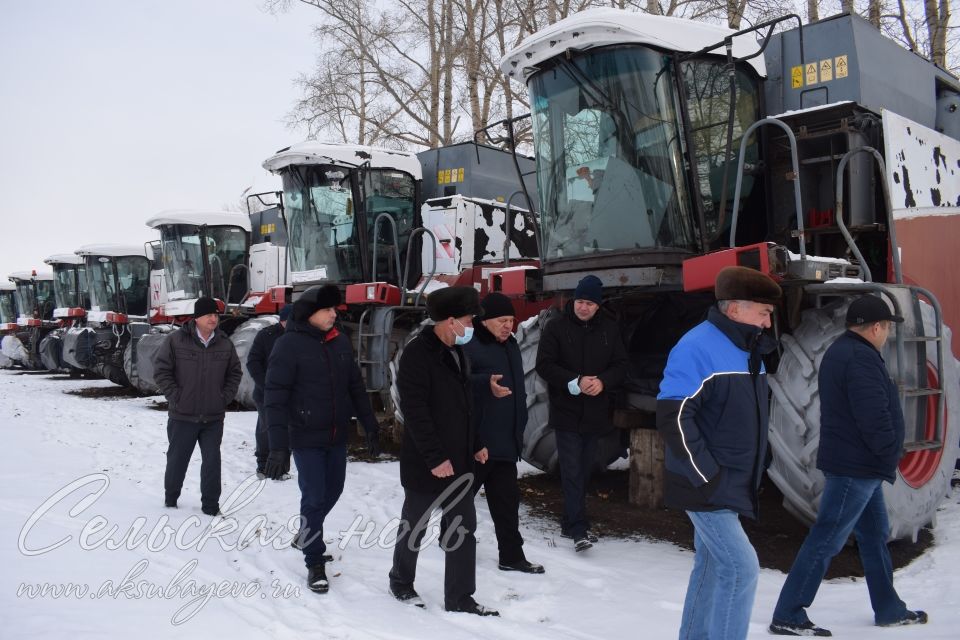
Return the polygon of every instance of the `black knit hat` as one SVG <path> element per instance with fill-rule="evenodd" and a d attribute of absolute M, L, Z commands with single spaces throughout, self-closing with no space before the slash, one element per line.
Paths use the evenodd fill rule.
<path fill-rule="evenodd" d="M 781 298 L 782 292 L 780 286 L 770 277 L 754 269 L 738 266 L 730 266 L 722 269 L 718 274 L 715 281 L 715 296 L 717 300 L 744 300 L 767 304 L 777 304 Z"/>
<path fill-rule="evenodd" d="M 325 285 L 312 287 L 308 289 L 294 302 L 292 312 L 292 320 L 299 321 L 305 320 L 321 309 L 336 307 L 340 305 L 342 301 L 341 293 L 335 285 Z"/>
<path fill-rule="evenodd" d="M 587 300 L 599 305 L 603 303 L 602 294 L 602 282 L 596 275 L 587 275 L 580 280 L 574 292 L 574 300 Z"/>
<path fill-rule="evenodd" d="M 429 294 L 426 304 L 429 317 L 435 321 L 444 320 L 451 317 L 456 318 L 471 315 L 480 315 L 483 311 L 479 303 L 479 294 L 473 287 L 461 286 L 447 287 L 436 290 Z"/>
<path fill-rule="evenodd" d="M 485 320 L 508 316 L 515 316 L 516 312 L 509 298 L 502 294 L 497 292 L 493 292 L 485 296 L 481 302 L 481 306 L 483 310 L 482 319 Z"/>
<path fill-rule="evenodd" d="M 211 314 L 219 314 L 220 311 L 216 302 L 217 301 L 210 297 L 201 297 L 195 302 L 194 306 L 193 317 L 196 318 Z"/>

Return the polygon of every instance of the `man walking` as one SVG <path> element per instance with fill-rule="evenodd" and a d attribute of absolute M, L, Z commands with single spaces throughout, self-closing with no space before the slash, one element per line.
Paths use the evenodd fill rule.
<path fill-rule="evenodd" d="M 488 616 L 500 614 L 475 602 L 476 516 L 472 487 L 474 462 L 486 463 L 488 452 L 482 446 L 473 424 L 469 362 L 461 346 L 469 342 L 473 333 L 472 320 L 481 311 L 476 290 L 471 287 L 449 287 L 434 291 L 427 297 L 427 311 L 434 324 L 426 327 L 406 346 L 400 359 L 397 381 L 404 424 L 404 438 L 400 461 L 400 473 L 404 494 L 400 526 L 394 548 L 393 565 L 389 575 L 391 593 L 400 601 L 424 607 L 414 587 L 417 560 L 429 518 L 434 509 L 442 510 L 440 544 L 445 553 L 444 601 L 446 610 Z"/>
<path fill-rule="evenodd" d="M 739 516 L 757 518 L 758 489 L 766 463 L 768 416 L 768 385 L 761 357 L 775 349 L 776 341 L 762 331 L 771 326 L 772 314 L 781 295 L 780 287 L 766 275 L 746 267 L 727 267 L 720 271 L 715 282 L 716 307 L 710 309 L 706 320 L 687 332 L 669 353 L 657 401 L 657 426 L 665 441 L 665 503 L 669 507 L 685 510 L 694 527 L 695 557 L 684 604 L 679 636 L 683 640 L 734 640 L 746 637 L 759 574 L 758 558 L 740 523 Z"/>
<path fill-rule="evenodd" d="M 264 388 L 269 356 L 278 338 L 283 334 L 293 306 L 287 303 L 280 310 L 278 315 L 279 321 L 275 324 L 261 329 L 256 335 L 250 349 L 246 362 L 247 370 L 254 381 L 253 399 L 258 412 L 255 434 L 256 475 L 261 479 L 265 478 L 265 469 L 266 461 L 270 451 L 268 433 L 268 424 L 264 404 Z M 280 479 L 286 479 L 290 476 L 285 473 Z M 289 471 L 289 457 L 285 465 Z"/>
<path fill-rule="evenodd" d="M 166 507 L 176 508 L 191 456 L 198 442 L 201 453 L 201 504 L 203 514 L 218 515 L 221 489 L 221 470 L 220 449 L 226 405 L 233 400 L 242 376 L 240 361 L 233 344 L 222 330 L 217 329 L 220 313 L 215 299 L 202 297 L 195 302 L 193 319 L 166 337 L 155 358 L 155 380 L 168 401 L 168 449 L 164 482 Z"/>
<path fill-rule="evenodd" d="M 586 489 L 594 460 L 598 438 L 613 429 L 611 418 L 611 393 L 617 390 L 626 376 L 628 361 L 617 323 L 598 312 L 602 303 L 602 283 L 596 276 L 588 275 L 581 279 L 574 292 L 574 299 L 567 302 L 562 313 L 547 324 L 541 337 L 537 355 L 536 372 L 547 382 L 549 398 L 549 424 L 555 431 L 564 505 L 560 536 L 572 538 L 576 552 L 587 550 L 598 540 L 590 530 L 586 509 Z"/>
<path fill-rule="evenodd" d="M 374 453 L 378 450 L 378 425 L 348 338 L 334 327 L 341 294 L 335 285 L 307 289 L 293 305 L 290 322 L 270 353 L 265 382 L 265 406 L 269 428 L 268 432 L 270 451 L 265 466 L 265 477 L 280 480 L 289 469 L 289 458 L 292 449 L 301 497 L 298 541 L 308 572 L 308 588 L 317 593 L 327 593 L 329 586 L 325 566 L 324 520 L 343 492 L 346 469 L 346 446 L 351 420 L 354 413 L 366 430 L 369 449 Z"/>
<path fill-rule="evenodd" d="M 514 309 L 509 299 L 501 293 L 489 293 L 481 303 L 483 314 L 479 324 L 475 322 L 474 338 L 464 347 L 470 359 L 474 406 L 474 427 L 489 453 L 488 462 L 475 467 L 474 495 L 483 487 L 495 529 L 499 550 L 499 570 L 539 574 L 544 572 L 543 566 L 527 561 L 522 548 L 523 540 L 519 530 L 519 511 L 520 493 L 517 481 L 517 462 L 520 458 L 527 413 L 523 366 L 520 349 L 512 333 L 514 322 Z"/>
<path fill-rule="evenodd" d="M 902 322 L 903 318 L 892 314 L 886 302 L 877 296 L 867 295 L 853 301 L 848 308 L 846 319 L 847 329 L 825 352 L 818 375 L 821 421 L 817 467 L 825 474 L 825 484 L 815 523 L 809 532 L 784 583 L 769 630 L 775 635 L 808 636 L 831 636 L 830 631 L 812 624 L 805 611 L 812 603 L 832 559 L 843 547 L 851 533 L 856 539 L 877 626 L 893 626 L 927 623 L 926 612 L 908 610 L 893 586 L 892 562 L 886 543 L 890 531 L 881 483 L 894 481 L 903 446 L 905 426 L 896 385 L 891 378 L 880 352 L 889 335 L 892 322 Z"/>

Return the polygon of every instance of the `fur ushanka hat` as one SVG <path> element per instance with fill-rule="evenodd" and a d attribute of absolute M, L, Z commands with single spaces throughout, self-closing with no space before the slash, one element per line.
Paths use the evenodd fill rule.
<path fill-rule="evenodd" d="M 717 300 L 744 300 L 767 304 L 777 304 L 781 298 L 782 292 L 780 286 L 770 277 L 754 269 L 738 266 L 724 267 L 718 274 L 715 283 L 715 296 Z"/>
<path fill-rule="evenodd" d="M 469 315 L 479 315 L 483 313 L 479 300 L 479 295 L 476 289 L 466 286 L 457 286 L 455 287 L 447 287 L 433 291 L 427 298 L 426 304 L 428 313 L 431 320 L 438 321 L 453 317 L 457 318 Z"/>

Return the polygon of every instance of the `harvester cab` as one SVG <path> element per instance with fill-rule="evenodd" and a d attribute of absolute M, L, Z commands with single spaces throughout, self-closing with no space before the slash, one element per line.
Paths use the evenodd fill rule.
<path fill-rule="evenodd" d="M 17 328 L 16 319 L 15 285 L 10 281 L 0 282 L 0 368 L 9 368 L 14 366 L 17 362 L 11 357 L 14 350 L 12 340 L 8 340 L 8 336 L 12 336 Z M 7 355 L 7 342 L 10 342 L 11 355 Z"/>
<path fill-rule="evenodd" d="M 87 310 L 90 305 L 84 260 L 81 256 L 71 253 L 52 255 L 43 261 L 53 269 L 54 296 L 56 305 L 53 311 L 53 318 L 60 324 L 42 339 L 39 347 L 42 363 L 47 370 L 61 372 L 76 373 L 80 371 L 68 365 L 62 358 L 63 336 L 70 328 L 82 326 L 85 321 Z"/>
<path fill-rule="evenodd" d="M 844 15 L 774 33 L 776 26 L 791 27 L 794 15 L 737 32 L 693 21 L 614 10 L 581 11 L 528 37 L 502 60 L 502 71 L 528 86 L 539 187 L 541 269 L 525 276 L 526 294 L 533 299 L 569 293 L 585 273 L 599 276 L 610 295 L 605 308 L 619 320 L 631 359 L 631 373 L 614 422 L 637 433 L 654 427 L 655 400 L 667 354 L 683 333 L 702 320 L 713 301 L 713 281 L 718 270 L 733 263 L 762 270 L 780 281 L 786 296 L 774 327 L 785 348 L 767 365 L 772 375 L 771 439 L 775 462 L 770 472 L 789 509 L 810 523 L 824 481 L 815 464 L 818 429 L 816 359 L 843 327 L 843 312 L 852 297 L 874 291 L 906 318 L 884 353 L 901 391 L 907 423 L 906 457 L 888 503 L 892 537 L 912 536 L 932 518 L 957 457 L 958 427 L 946 419 L 960 409 L 956 367 L 941 319 L 960 321 L 960 296 L 951 282 L 960 210 L 958 120 L 947 104 L 960 95 L 958 79 L 891 42 L 858 16 Z M 526 441 L 525 457 L 536 466 L 547 466 L 550 447 Z"/>
<path fill-rule="evenodd" d="M 54 302 L 53 274 L 49 272 L 38 273 L 33 270 L 13 273 L 7 277 L 14 286 L 13 296 L 17 313 L 14 322 L 8 324 L 7 334 L 2 342 L 5 355 L 20 366 L 30 369 L 41 369 L 43 365 L 40 356 L 39 348 L 42 338 L 57 325 L 53 318 Z"/>

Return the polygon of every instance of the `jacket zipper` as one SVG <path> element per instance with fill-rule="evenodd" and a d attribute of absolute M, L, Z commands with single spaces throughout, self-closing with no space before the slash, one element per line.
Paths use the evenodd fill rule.
<path fill-rule="evenodd" d="M 332 432 L 330 444 L 333 445 L 336 437 L 336 392 L 332 366 L 330 362 L 330 354 L 325 342 L 322 342 L 321 345 L 324 351 L 325 358 L 327 365 L 329 376 L 331 391 L 331 400 L 333 409 L 332 428 Z"/>

